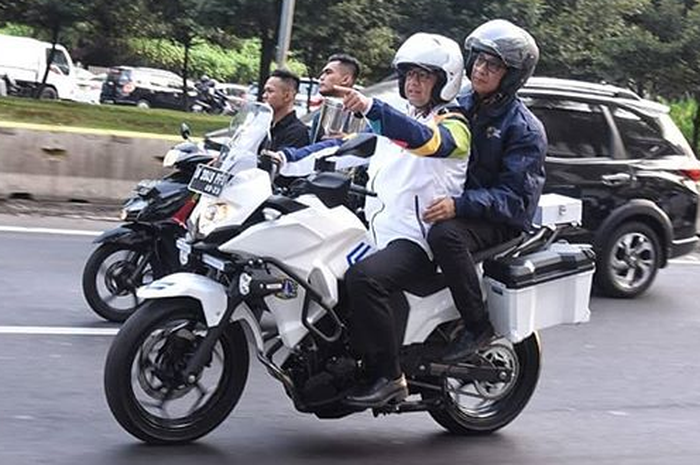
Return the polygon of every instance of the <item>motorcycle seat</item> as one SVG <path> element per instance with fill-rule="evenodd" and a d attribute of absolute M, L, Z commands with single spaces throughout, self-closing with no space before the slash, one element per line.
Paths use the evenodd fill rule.
<path fill-rule="evenodd" d="M 446 287 L 444 276 L 440 271 L 436 270 L 434 273 L 417 282 L 412 282 L 406 285 L 404 291 L 419 297 L 426 297 L 435 293 Z M 508 241 L 489 248 L 476 251 L 472 255 L 475 265 L 504 252 L 517 245 L 527 236 L 524 233 Z"/>

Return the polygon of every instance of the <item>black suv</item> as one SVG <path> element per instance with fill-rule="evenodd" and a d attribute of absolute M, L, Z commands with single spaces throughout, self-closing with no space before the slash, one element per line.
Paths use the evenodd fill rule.
<path fill-rule="evenodd" d="M 550 78 L 531 78 L 518 94 L 544 124 L 549 144 L 546 162 L 546 191 L 581 199 L 583 203 L 582 229 L 570 240 L 592 243 L 597 253 L 596 285 L 604 294 L 617 297 L 636 297 L 651 285 L 659 268 L 665 267 L 670 259 L 690 252 L 695 248 L 700 228 L 700 210 L 698 206 L 700 187 L 700 164 L 682 134 L 671 119 L 666 106 L 641 98 L 633 92 L 613 86 Z M 380 83 L 367 89 L 366 93 L 404 110 L 406 104 L 398 95 L 396 80 Z"/>
<path fill-rule="evenodd" d="M 164 70 L 149 68 L 118 66 L 110 69 L 101 90 L 100 103 L 107 103 L 133 105 L 142 108 L 161 108 L 179 110 L 183 109 L 182 78 L 174 73 Z M 191 94 L 193 98 L 197 93 L 192 90 Z"/>

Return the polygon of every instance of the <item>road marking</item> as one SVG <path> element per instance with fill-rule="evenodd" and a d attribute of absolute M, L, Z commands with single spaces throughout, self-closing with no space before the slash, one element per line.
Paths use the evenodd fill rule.
<path fill-rule="evenodd" d="M 695 260 L 691 259 L 671 259 L 670 258 L 669 263 L 673 264 L 688 265 L 700 265 L 700 260 L 696 259 Z"/>
<path fill-rule="evenodd" d="M 0 326 L 0 334 L 42 335 L 68 335 L 91 336 L 111 336 L 116 335 L 120 328 L 92 328 L 70 327 L 53 327 L 31 326 Z"/>
<path fill-rule="evenodd" d="M 27 233 L 44 234 L 67 235 L 92 236 L 98 236 L 103 233 L 100 231 L 80 230 L 52 228 L 32 227 L 4 226 L 0 226 L 0 232 Z"/>
<path fill-rule="evenodd" d="M 67 235 L 74 235 L 95 237 L 101 235 L 102 231 L 81 230 L 52 228 L 30 227 L 8 226 L 0 225 L 0 232 L 25 233 L 44 234 Z M 678 258 L 676 259 L 670 259 L 668 263 L 683 265 L 700 265 L 700 259 L 686 259 Z"/>

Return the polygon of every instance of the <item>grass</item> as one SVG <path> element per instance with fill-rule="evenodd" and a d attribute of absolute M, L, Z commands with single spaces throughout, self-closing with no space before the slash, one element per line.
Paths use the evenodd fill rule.
<path fill-rule="evenodd" d="M 169 110 L 141 109 L 133 107 L 112 105 L 95 105 L 73 102 L 40 100 L 12 97 L 1 97 L 0 102 L 0 121 L 40 124 L 55 126 L 127 131 L 178 136 L 181 122 L 186 122 L 190 127 L 193 136 L 200 136 L 210 131 L 227 127 L 231 117 L 214 116 Z"/>

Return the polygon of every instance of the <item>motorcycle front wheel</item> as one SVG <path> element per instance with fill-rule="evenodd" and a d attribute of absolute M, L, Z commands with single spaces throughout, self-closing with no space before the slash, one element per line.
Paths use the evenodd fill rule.
<path fill-rule="evenodd" d="M 118 423 L 133 436 L 148 443 L 161 444 L 186 443 L 202 437 L 223 422 L 238 402 L 247 379 L 249 360 L 247 340 L 239 324 L 230 325 L 216 342 L 209 359 L 201 371 L 192 378 L 186 379 L 184 372 L 188 362 L 209 330 L 204 321 L 199 303 L 191 299 L 181 298 L 148 301 L 123 326 L 111 345 L 105 364 L 104 385 L 107 402 Z"/>
<path fill-rule="evenodd" d="M 159 268 L 156 262 L 154 253 L 149 253 L 147 248 L 120 244 L 106 243 L 95 249 L 86 262 L 83 272 L 82 281 L 83 294 L 91 309 L 104 319 L 114 322 L 124 322 L 134 312 L 141 302 L 136 295 L 136 291 L 139 287 L 152 281 L 160 275 Z"/>
<path fill-rule="evenodd" d="M 512 344 L 504 340 L 497 340 L 479 353 L 480 362 L 512 370 L 512 379 L 504 383 L 468 382 L 444 376 L 440 381 L 442 388 L 441 392 L 432 391 L 423 394 L 424 399 L 432 401 L 439 400 L 438 405 L 429 412 L 433 419 L 451 433 L 462 435 L 480 435 L 489 434 L 507 425 L 517 417 L 525 407 L 534 392 L 539 378 L 541 350 L 538 334 L 534 332 L 531 336 L 517 344 Z"/>

